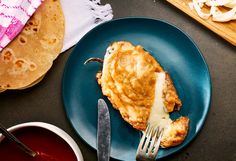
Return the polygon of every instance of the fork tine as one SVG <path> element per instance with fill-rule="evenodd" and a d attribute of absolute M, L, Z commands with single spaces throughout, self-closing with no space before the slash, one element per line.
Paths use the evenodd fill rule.
<path fill-rule="evenodd" d="M 150 126 L 149 124 L 148 124 L 146 129 L 144 133 L 143 134 L 138 147 L 137 152 L 137 153 L 142 150 L 143 145 L 148 131 Z"/>
<path fill-rule="evenodd" d="M 145 132 L 144 132 L 139 144 L 136 155 L 136 160 L 139 161 L 152 161 L 156 160 L 156 158 L 159 148 L 160 144 L 164 129 L 159 127 L 155 128 L 150 126 L 150 124 L 148 124 L 148 125 Z"/>
<path fill-rule="evenodd" d="M 148 129 L 146 136 L 147 134 L 146 138 L 143 148 L 143 149 L 146 154 L 148 147 L 149 144 L 151 139 L 153 129 L 154 128 L 150 127 L 149 130 Z"/>
<path fill-rule="evenodd" d="M 158 139 L 154 146 L 154 148 L 153 155 L 156 156 L 158 152 L 160 145 L 161 140 L 163 133 L 164 129 L 162 128 L 159 134 Z"/>
<path fill-rule="evenodd" d="M 153 151 L 154 146 L 154 142 L 155 143 L 157 139 L 157 135 L 159 131 L 159 126 L 156 130 L 155 128 L 155 131 L 153 135 L 151 143 L 149 147 L 149 149 L 147 153 L 149 155 L 151 155 Z"/>

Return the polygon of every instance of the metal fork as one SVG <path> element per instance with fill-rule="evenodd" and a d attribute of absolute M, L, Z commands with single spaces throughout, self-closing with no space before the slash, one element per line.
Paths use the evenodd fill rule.
<path fill-rule="evenodd" d="M 160 144 L 164 129 L 159 127 L 156 128 L 152 127 L 148 124 L 147 128 L 142 137 L 139 144 L 136 155 L 136 160 L 139 161 L 152 161 L 156 160 L 156 158 L 159 148 Z"/>

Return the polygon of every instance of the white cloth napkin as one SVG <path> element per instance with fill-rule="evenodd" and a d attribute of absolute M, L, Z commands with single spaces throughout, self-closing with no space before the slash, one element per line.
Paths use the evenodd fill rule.
<path fill-rule="evenodd" d="M 113 18 L 112 9 L 110 5 L 110 4 L 101 5 L 100 0 L 61 0 L 61 3 L 65 18 L 65 32 L 64 45 L 62 51 L 62 52 L 68 49 L 74 45 L 90 30 L 96 26 L 101 23 L 112 19 Z"/>

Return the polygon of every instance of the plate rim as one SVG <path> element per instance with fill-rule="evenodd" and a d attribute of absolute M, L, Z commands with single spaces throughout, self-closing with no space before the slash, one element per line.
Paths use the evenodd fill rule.
<path fill-rule="evenodd" d="M 156 160 L 162 159 L 170 156 L 173 155 L 187 147 L 191 142 L 196 139 L 196 137 L 201 131 L 208 117 L 209 111 L 211 107 L 212 93 L 212 85 L 211 74 L 207 63 L 206 62 L 205 58 L 197 45 L 191 37 L 181 29 L 175 25 L 165 20 L 156 18 L 152 18 L 143 16 L 129 16 L 127 17 L 117 18 L 101 23 L 90 30 L 73 46 L 73 50 L 71 51 L 69 56 L 64 67 L 61 86 L 62 88 L 62 98 L 64 107 L 64 111 L 66 112 L 67 119 L 69 120 L 70 124 L 75 132 L 76 132 L 77 136 L 83 140 L 83 142 L 93 149 L 97 151 L 96 145 L 90 145 L 80 134 L 76 129 L 73 121 L 71 120 L 67 109 L 64 88 L 65 90 L 65 76 L 67 73 L 67 69 L 72 58 L 72 55 L 75 51 L 79 43 L 85 39 L 91 33 L 104 25 L 105 25 L 116 22 L 117 21 L 132 20 L 157 21 L 165 24 L 170 26 L 171 27 L 176 29 L 192 43 L 198 54 L 201 58 L 205 67 L 207 75 L 207 81 L 209 85 L 209 98 L 207 102 L 207 108 L 206 112 L 203 116 L 202 122 L 199 127 L 197 131 L 187 140 L 183 144 L 177 145 L 182 147 L 172 152 L 168 155 L 162 155 L 161 158 L 157 158 Z M 111 154 L 110 157 L 116 159 L 116 160 L 120 160 Z"/>

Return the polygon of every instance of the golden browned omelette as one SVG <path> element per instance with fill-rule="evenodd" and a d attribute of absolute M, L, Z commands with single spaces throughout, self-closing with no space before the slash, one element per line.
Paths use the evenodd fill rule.
<path fill-rule="evenodd" d="M 122 118 L 135 128 L 142 131 L 146 129 L 148 123 L 154 127 L 160 127 L 165 129 L 163 135 L 161 143 L 161 147 L 169 147 L 181 144 L 187 134 L 189 119 L 186 117 L 181 117 L 174 121 L 169 118 L 169 113 L 175 110 L 179 110 L 182 104 L 178 96 L 172 81 L 169 75 L 152 56 L 139 45 L 135 46 L 128 42 L 121 41 L 119 42 L 115 42 L 107 48 L 107 52 L 104 59 L 102 72 L 98 73 L 97 76 L 98 82 L 101 86 L 103 94 L 108 97 L 114 108 L 120 111 Z"/>
<path fill-rule="evenodd" d="M 0 92 L 9 89 L 22 89 L 30 87 L 34 85 L 40 81 L 51 67 L 53 62 L 57 57 L 62 49 L 64 37 L 64 18 L 63 14 L 59 0 L 45 0 L 35 13 L 29 20 L 21 32 L 0 54 Z"/>

